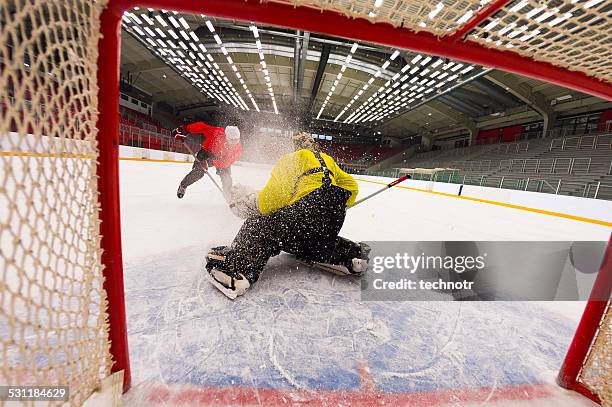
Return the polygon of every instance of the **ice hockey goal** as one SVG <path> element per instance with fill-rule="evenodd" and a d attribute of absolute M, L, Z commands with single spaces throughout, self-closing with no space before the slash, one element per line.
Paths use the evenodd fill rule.
<path fill-rule="evenodd" d="M 560 0 L 549 6 L 535 0 L 468 0 L 435 2 L 420 0 L 166 0 L 7 0 L 0 2 L 0 143 L 0 333 L 2 361 L 0 384 L 70 385 L 70 402 L 81 405 L 112 371 L 124 371 L 124 390 L 130 386 L 123 293 L 118 184 L 118 112 L 119 32 L 122 13 L 135 6 L 160 8 L 284 26 L 378 43 L 501 69 L 612 99 L 612 81 L 609 68 L 612 50 L 604 45 L 612 33 L 608 2 L 592 0 Z M 560 378 L 561 384 L 611 404 L 610 398 L 610 313 L 607 301 L 590 301 Z M 598 281 L 610 291 L 610 252 Z"/>

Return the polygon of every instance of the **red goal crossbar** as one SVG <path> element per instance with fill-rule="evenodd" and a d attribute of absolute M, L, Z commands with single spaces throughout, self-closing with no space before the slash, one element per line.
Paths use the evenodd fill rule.
<path fill-rule="evenodd" d="M 463 39 L 465 34 L 439 38 L 427 32 L 418 32 L 384 23 L 372 23 L 363 19 L 354 19 L 335 12 L 256 0 L 111 0 L 102 15 L 101 28 L 102 37 L 99 42 L 98 73 L 99 98 L 98 141 L 100 156 L 98 174 L 105 174 L 99 178 L 100 203 L 101 207 L 102 261 L 105 266 L 105 288 L 108 292 L 111 350 L 114 360 L 113 371 L 124 370 L 124 390 L 129 389 L 130 376 L 124 301 L 123 296 L 123 279 L 119 206 L 118 158 L 119 136 L 118 132 L 120 41 L 121 18 L 124 11 L 137 7 L 161 8 L 189 13 L 205 14 L 210 16 L 269 24 L 370 42 L 392 47 L 430 54 L 499 69 L 552 83 L 607 99 L 612 101 L 612 84 L 576 71 L 569 71 L 546 62 L 536 61 L 511 51 L 502 51 L 485 47 L 475 42 Z M 467 22 L 466 27 L 475 27 L 507 2 L 499 0 Z M 590 305 L 586 310 L 595 316 L 600 309 L 597 305 Z"/>

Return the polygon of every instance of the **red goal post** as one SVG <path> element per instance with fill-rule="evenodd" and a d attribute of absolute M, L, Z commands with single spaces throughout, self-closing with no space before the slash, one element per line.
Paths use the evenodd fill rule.
<path fill-rule="evenodd" d="M 455 22 L 471 10 L 477 10 L 460 24 L 452 24 L 450 20 L 424 27 L 419 22 L 435 2 L 420 0 L 384 0 L 375 17 L 369 15 L 373 1 L 367 0 L 137 0 L 110 0 L 102 15 L 98 67 L 99 104 L 98 137 L 100 156 L 98 172 L 105 175 L 99 180 L 103 258 L 108 296 L 111 350 L 115 362 L 112 371 L 124 370 L 124 390 L 129 389 L 130 381 L 123 299 L 123 285 L 119 212 L 118 160 L 120 34 L 122 13 L 136 7 L 149 7 L 287 27 L 384 45 L 490 67 L 552 83 L 612 101 L 612 78 L 610 72 L 605 70 L 610 52 L 596 43 L 603 37 L 610 37 L 610 24 L 604 24 L 591 43 L 553 36 L 541 45 L 515 46 L 512 51 L 502 37 L 490 41 L 482 27 L 494 17 L 507 26 L 513 25 L 515 1 L 495 0 L 480 8 L 480 0 L 461 0 L 446 3 L 446 16 Z M 589 394 L 576 384 L 576 365 L 582 358 L 586 344 L 590 345 L 597 329 L 593 324 L 602 320 L 605 310 L 600 301 L 591 301 L 578 331 L 587 333 L 584 339 L 575 339 L 565 364 L 562 385 Z M 607 272 L 600 275 L 601 280 L 606 273 L 609 282 L 610 244 L 607 255 Z M 604 13 L 593 7 L 594 18 Z M 540 3 L 530 0 L 523 0 L 535 7 Z"/>
<path fill-rule="evenodd" d="M 612 314 L 610 297 L 612 293 L 612 238 L 611 238 L 590 296 L 577 329 L 559 373 L 557 381 L 563 387 L 580 393 L 599 403 L 606 402 L 608 406 L 612 399 Z"/>

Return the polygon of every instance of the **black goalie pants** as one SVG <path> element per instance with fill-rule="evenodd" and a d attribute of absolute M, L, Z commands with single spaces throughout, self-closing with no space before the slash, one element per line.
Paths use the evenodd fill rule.
<path fill-rule="evenodd" d="M 283 208 L 267 216 L 262 215 L 248 218 L 244 223 L 231 245 L 231 250 L 226 260 L 229 264 L 233 264 L 234 270 L 242 274 L 252 283 L 256 281 L 270 257 L 277 255 L 282 251 L 293 254 L 299 259 L 307 261 L 328 262 L 333 254 L 339 238 L 338 234 L 344 222 L 346 211 L 346 202 L 350 194 L 346 190 L 332 185 L 323 187 L 309 194 L 293 204 Z"/>

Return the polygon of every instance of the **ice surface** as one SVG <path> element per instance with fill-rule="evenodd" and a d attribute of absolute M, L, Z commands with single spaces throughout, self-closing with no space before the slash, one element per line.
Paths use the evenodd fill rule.
<path fill-rule="evenodd" d="M 297 264 L 285 253 L 271 260 L 260 279 L 245 296 L 230 302 L 201 276 L 206 248 L 231 241 L 242 221 L 232 216 L 219 193 L 206 178 L 191 186 L 182 200 L 176 199 L 176 186 L 190 167 L 184 164 L 122 161 L 121 166 L 122 224 L 128 328 L 133 387 L 123 398 L 127 405 L 247 404 L 252 405 L 471 405 L 528 406 L 592 405 L 589 401 L 554 386 L 554 379 L 575 328 L 583 303 L 548 304 L 511 302 L 360 302 L 358 279 L 335 276 Z M 350 211 L 341 234 L 356 240 L 608 240 L 611 229 L 586 223 L 402 189 L 391 190 Z M 266 180 L 269 170 L 247 166 L 233 167 L 234 181 L 260 188 Z M 375 191 L 379 185 L 360 182 L 361 194 Z"/>

